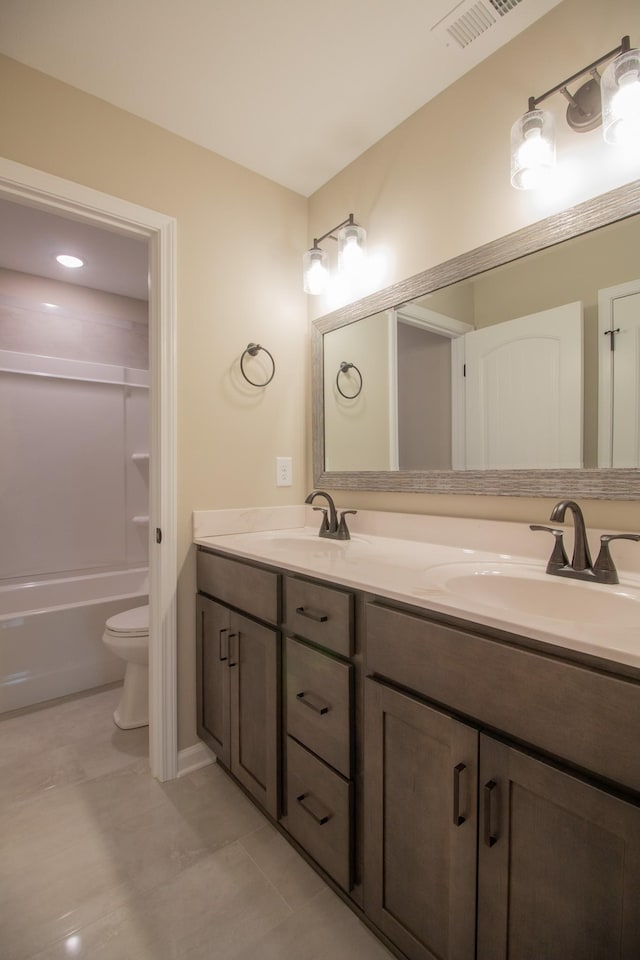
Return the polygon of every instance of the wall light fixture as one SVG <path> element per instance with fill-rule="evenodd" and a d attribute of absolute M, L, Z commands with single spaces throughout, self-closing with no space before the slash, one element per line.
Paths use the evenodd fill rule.
<path fill-rule="evenodd" d="M 538 105 L 555 93 L 561 92 L 568 101 L 566 120 L 570 128 L 577 132 L 587 132 L 602 124 L 605 142 L 640 145 L 640 49 L 630 47 L 630 37 L 624 36 L 620 45 L 539 96 L 529 98 L 527 112 L 513 124 L 511 131 L 511 184 L 518 189 L 533 189 L 541 184 L 555 165 L 556 153 L 553 117 L 548 111 L 538 109 Z M 568 86 L 588 74 L 592 77 L 571 93 Z M 601 77 L 597 69 L 608 61 L 609 62 Z"/>
<path fill-rule="evenodd" d="M 363 268 L 366 251 L 366 231 L 355 222 L 352 212 L 348 218 L 332 228 L 320 237 L 314 238 L 313 245 L 303 256 L 303 271 L 304 291 L 311 295 L 319 295 L 324 291 L 329 279 L 329 258 L 327 252 L 318 245 L 328 238 L 338 242 L 338 268 L 344 274 L 355 275 Z"/>

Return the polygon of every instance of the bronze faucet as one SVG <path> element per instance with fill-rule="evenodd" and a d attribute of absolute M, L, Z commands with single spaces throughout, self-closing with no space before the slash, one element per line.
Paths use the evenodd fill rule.
<path fill-rule="evenodd" d="M 358 512 L 354 510 L 346 510 L 341 512 L 339 520 L 334 501 L 331 496 L 324 491 L 316 490 L 309 494 L 305 499 L 305 503 L 310 504 L 318 497 L 322 497 L 326 500 L 328 505 L 326 508 L 320 507 L 314 507 L 314 510 L 320 510 L 323 514 L 323 518 L 319 532 L 319 536 L 323 538 L 342 540 L 349 540 L 350 536 L 345 517 L 349 514 L 354 514 Z"/>
<path fill-rule="evenodd" d="M 530 524 L 530 530 L 543 530 L 551 533 L 554 537 L 554 547 L 546 569 L 549 574 L 599 583 L 612 584 L 619 584 L 619 578 L 609 550 L 609 544 L 612 540 L 621 539 L 640 541 L 640 534 L 605 534 L 601 536 L 601 546 L 596 562 L 592 564 L 583 514 L 578 504 L 574 500 L 563 499 L 555 505 L 550 516 L 550 521 L 563 523 L 567 509 L 571 512 L 574 526 L 574 548 L 571 562 L 569 562 L 563 543 L 563 530 L 537 524 Z"/>

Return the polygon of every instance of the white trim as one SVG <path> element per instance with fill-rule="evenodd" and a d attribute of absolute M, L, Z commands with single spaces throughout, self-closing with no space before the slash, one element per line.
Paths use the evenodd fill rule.
<path fill-rule="evenodd" d="M 387 314 L 388 328 L 388 374 L 389 386 L 388 399 L 389 445 L 389 470 L 399 470 L 399 441 L 398 418 L 398 351 L 396 310 L 388 310 Z"/>
<path fill-rule="evenodd" d="M 451 397 L 452 431 L 451 441 L 452 457 L 452 469 L 466 469 L 466 421 L 464 368 L 465 364 L 465 336 L 459 336 L 451 339 Z"/>
<path fill-rule="evenodd" d="M 398 321 L 453 339 L 472 331 L 475 327 L 464 322 L 424 307 L 413 304 L 404 304 L 395 311 Z"/>
<path fill-rule="evenodd" d="M 126 235 L 145 237 L 149 240 L 150 278 L 149 316 L 151 385 L 150 536 L 150 772 L 160 780 L 173 779 L 177 773 L 177 655 L 176 598 L 177 564 L 176 519 L 176 257 L 175 220 L 163 214 L 4 158 L 0 158 L 0 196 L 108 228 Z M 155 545 L 155 527 L 162 528 L 162 547 Z"/>
<path fill-rule="evenodd" d="M 178 756 L 177 776 L 182 777 L 212 763 L 217 762 L 217 757 L 207 746 L 203 741 L 198 741 L 197 743 L 189 747 L 179 751 Z"/>
<path fill-rule="evenodd" d="M 613 374 L 614 352 L 603 346 L 604 342 L 605 332 L 611 330 L 613 322 L 614 300 L 640 293 L 640 278 L 627 282 L 598 290 L 598 359 L 599 370 L 598 393 L 598 468 L 613 467 L 613 431 L 614 421 L 613 398 Z"/>

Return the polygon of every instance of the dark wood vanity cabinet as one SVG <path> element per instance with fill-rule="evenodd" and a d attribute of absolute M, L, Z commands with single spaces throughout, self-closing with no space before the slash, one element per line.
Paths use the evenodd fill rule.
<path fill-rule="evenodd" d="M 575 669 L 583 672 L 586 690 L 594 678 L 588 668 L 549 659 L 548 693 L 540 698 L 538 715 L 527 713 L 531 748 L 509 742 L 509 710 L 518 731 L 539 678 L 527 657 L 544 660 L 541 655 L 382 605 L 368 605 L 367 665 L 370 676 L 365 682 L 365 906 L 367 914 L 411 960 L 563 960 L 567 958 L 635 960 L 640 956 L 640 807 L 622 789 L 635 783 L 640 756 L 627 767 L 627 749 L 612 742 L 606 760 L 603 739 L 612 732 L 594 717 L 599 705 L 567 720 L 582 727 L 581 743 L 570 744 L 565 731 L 552 729 L 563 722 L 565 693 L 571 699 L 575 691 L 567 681 Z M 571 770 L 574 751 L 582 758 L 592 749 L 599 776 L 603 764 L 617 775 L 618 790 L 607 789 L 587 773 Z M 598 673 L 595 683 L 610 682 L 609 697 L 617 693 L 640 703 L 640 684 Z M 484 714 L 506 713 L 501 735 L 486 728 Z M 535 754 L 536 736 L 558 749 L 553 758 Z M 463 717 L 442 709 L 446 691 Z M 394 682 L 415 690 L 415 696 L 394 687 Z M 617 739 L 631 739 L 627 729 L 617 731 Z M 476 697 L 486 686 L 491 702 Z M 486 658 L 473 656 L 482 643 Z M 491 653 L 503 663 L 499 671 Z M 436 699 L 438 706 L 419 697 Z M 507 677 L 511 688 L 501 689 Z"/>
<path fill-rule="evenodd" d="M 197 727 L 199 736 L 209 745 L 220 761 L 273 818 L 278 816 L 279 748 L 280 633 L 277 629 L 226 605 L 227 600 L 242 607 L 249 614 L 278 618 L 280 582 L 279 574 L 199 550 L 198 557 L 197 639 Z"/>
<path fill-rule="evenodd" d="M 640 682 L 636 677 L 526 646 L 526 640 L 435 615 L 274 568 L 228 557 L 198 549 L 198 732 L 236 779 L 400 954 L 412 960 L 636 960 L 640 955 Z"/>

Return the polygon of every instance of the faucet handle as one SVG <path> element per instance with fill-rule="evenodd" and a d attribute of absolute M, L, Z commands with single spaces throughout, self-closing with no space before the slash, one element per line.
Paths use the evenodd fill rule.
<path fill-rule="evenodd" d="M 635 541 L 640 541 L 640 535 L 636 534 L 605 534 L 600 537 L 601 543 L 601 548 L 593 568 L 599 583 L 615 584 L 619 583 L 619 579 L 616 568 L 610 553 L 609 543 L 614 540 L 623 539 Z"/>
<path fill-rule="evenodd" d="M 348 529 L 345 517 L 351 514 L 355 515 L 359 511 L 355 510 L 345 510 L 340 513 L 338 532 L 338 539 L 350 539 L 350 533 Z"/>
<path fill-rule="evenodd" d="M 323 516 L 320 529 L 320 534 L 329 530 L 328 512 L 328 508 L 316 507 L 311 508 L 315 511 L 322 512 Z"/>
<path fill-rule="evenodd" d="M 563 543 L 563 536 L 564 532 L 562 529 L 549 527 L 544 525 L 534 524 L 530 524 L 531 531 L 545 531 L 551 533 L 555 539 L 553 550 L 547 565 L 546 572 L 551 573 L 569 565 L 569 561 Z"/>

